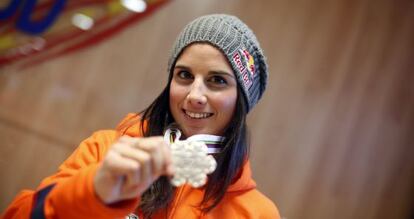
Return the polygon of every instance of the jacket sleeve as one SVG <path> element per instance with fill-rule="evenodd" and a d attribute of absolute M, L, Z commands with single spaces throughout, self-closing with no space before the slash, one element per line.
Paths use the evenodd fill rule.
<path fill-rule="evenodd" d="M 102 159 L 110 146 L 117 136 L 116 131 L 100 131 L 95 133 L 90 137 L 83 141 L 67 160 L 60 166 L 57 173 L 44 179 L 36 191 L 25 190 L 18 194 L 6 210 L 3 216 L 4 219 L 15 218 L 46 218 L 50 219 L 55 218 L 72 218 L 123 218 L 135 209 L 138 204 L 138 198 L 121 202 L 110 206 L 103 204 L 95 194 L 93 186 L 93 179 Z"/>

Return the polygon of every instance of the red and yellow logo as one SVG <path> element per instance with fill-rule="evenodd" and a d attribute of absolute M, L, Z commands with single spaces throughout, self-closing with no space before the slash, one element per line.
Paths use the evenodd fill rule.
<path fill-rule="evenodd" d="M 245 64 L 247 67 L 247 69 L 252 77 L 254 77 L 255 72 L 255 68 L 253 56 L 251 56 L 249 52 L 245 49 L 244 49 L 241 51 L 245 58 Z"/>
<path fill-rule="evenodd" d="M 254 78 L 255 72 L 254 58 L 250 54 L 246 49 L 241 49 L 238 51 L 236 51 L 232 57 L 233 58 L 233 62 L 236 64 L 237 68 L 239 71 L 243 80 L 244 86 L 248 89 L 251 87 L 253 78 Z"/>

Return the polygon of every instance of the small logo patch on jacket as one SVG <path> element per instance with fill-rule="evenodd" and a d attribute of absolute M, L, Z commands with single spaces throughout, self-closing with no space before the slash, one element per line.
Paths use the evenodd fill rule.
<path fill-rule="evenodd" d="M 124 218 L 126 219 L 138 219 L 140 218 L 136 215 L 132 213 L 131 213 Z"/>

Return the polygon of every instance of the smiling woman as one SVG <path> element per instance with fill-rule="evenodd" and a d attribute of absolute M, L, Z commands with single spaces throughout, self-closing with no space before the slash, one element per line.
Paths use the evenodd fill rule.
<path fill-rule="evenodd" d="M 175 121 L 180 126 L 185 136 L 191 136 L 198 133 L 217 135 L 222 135 L 233 116 L 236 104 L 237 94 L 237 83 L 231 67 L 223 54 L 218 49 L 211 45 L 195 43 L 185 49 L 176 64 L 173 73 L 170 90 L 170 109 Z"/>
<path fill-rule="evenodd" d="M 277 208 L 268 198 L 256 189 L 256 184 L 251 176 L 248 153 L 249 145 L 246 135 L 246 115 L 261 98 L 267 83 L 267 66 L 263 53 L 253 32 L 241 21 L 236 17 L 227 15 L 208 15 L 196 19 L 187 25 L 176 41 L 168 65 L 169 80 L 165 88 L 149 107 L 141 112 L 128 115 L 115 130 L 99 131 L 81 143 L 77 150 L 62 164 L 56 174 L 44 179 L 37 191 L 25 191 L 16 198 L 6 211 L 4 218 L 98 218 L 117 218 L 129 215 L 134 218 L 280 218 Z M 193 180 L 188 184 L 181 185 L 190 175 Z M 207 181 L 204 173 L 209 174 Z"/>

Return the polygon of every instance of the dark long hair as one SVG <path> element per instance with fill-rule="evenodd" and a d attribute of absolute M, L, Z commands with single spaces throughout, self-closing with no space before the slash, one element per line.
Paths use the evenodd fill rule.
<path fill-rule="evenodd" d="M 194 206 L 206 213 L 218 205 L 224 196 L 229 186 L 236 180 L 239 175 L 244 163 L 248 157 L 249 153 L 249 146 L 247 138 L 246 116 L 247 112 L 247 108 L 246 101 L 239 86 L 238 85 L 236 108 L 232 119 L 228 125 L 224 133 L 226 139 L 224 148 L 222 152 L 214 156 L 217 162 L 217 168 L 213 173 L 209 175 L 207 184 L 205 186 L 205 191 L 203 199 L 199 206 Z M 170 123 L 175 122 L 169 108 L 169 94 L 171 78 L 166 87 L 150 106 L 141 112 L 141 120 L 146 122 L 147 129 L 144 129 L 144 122 L 141 123 L 141 127 L 144 132 L 144 136 L 161 136 Z M 146 218 L 150 218 L 156 211 L 167 208 L 173 199 L 175 188 L 169 183 L 169 179 L 164 175 L 157 180 L 143 193 L 139 207 Z"/>

